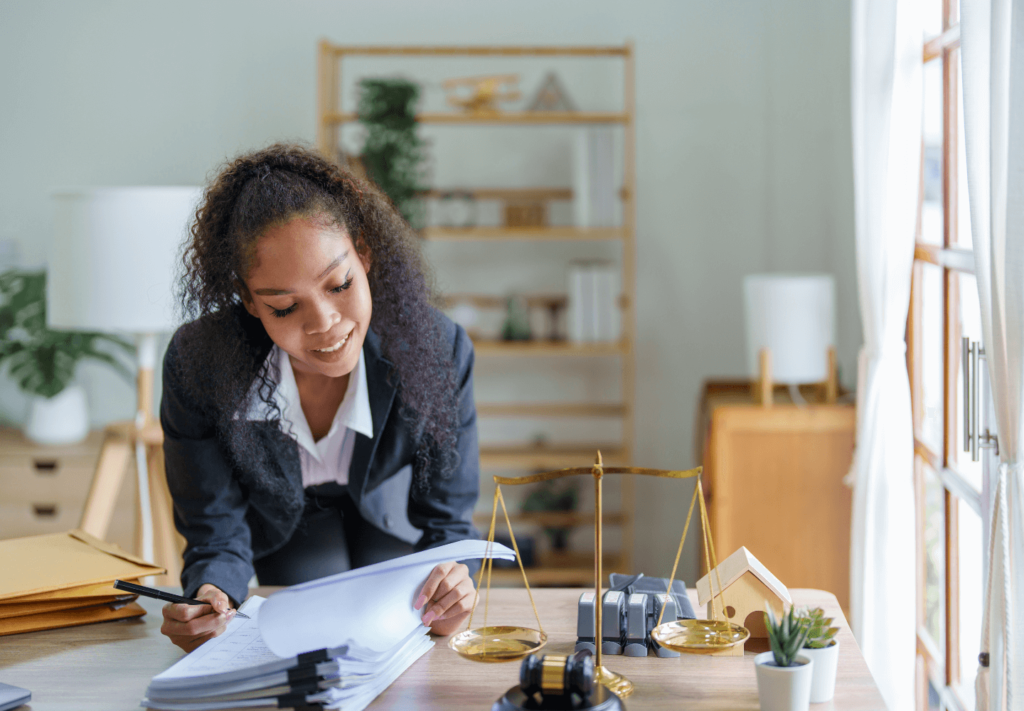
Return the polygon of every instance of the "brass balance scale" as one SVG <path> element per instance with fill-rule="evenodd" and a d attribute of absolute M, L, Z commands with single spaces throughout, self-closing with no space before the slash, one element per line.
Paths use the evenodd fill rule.
<path fill-rule="evenodd" d="M 484 627 L 472 628 L 472 611 L 466 630 L 450 638 L 449 647 L 467 659 L 479 662 L 505 662 L 520 659 L 541 649 L 548 642 L 538 614 L 501 491 L 501 484 L 513 486 L 542 482 L 571 476 L 592 475 L 595 483 L 595 598 L 598 602 L 595 606 L 595 679 L 620 697 L 628 696 L 634 689 L 632 681 L 602 665 L 601 639 L 602 619 L 601 591 L 603 550 L 602 535 L 602 479 L 607 474 L 637 475 L 676 479 L 697 479 L 669 581 L 669 589 L 675 576 L 694 509 L 698 501 L 704 539 L 703 550 L 708 569 L 718 575 L 717 562 L 700 479 L 702 467 L 684 471 L 662 470 L 631 467 L 605 467 L 599 451 L 592 467 L 570 468 L 518 478 L 493 477 L 496 485 L 486 555 L 478 577 L 474 611 L 486 569 Z M 500 503 L 510 537 L 537 622 L 537 629 L 512 626 L 487 626 L 487 616 L 493 560 L 491 554 L 494 539 L 497 508 Z M 750 635 L 748 630 L 727 620 L 723 612 L 721 620 L 712 597 L 710 620 L 675 620 L 663 623 L 660 616 L 651 634 L 656 643 L 670 650 L 686 653 L 711 654 L 744 642 Z M 724 608 L 724 592 L 719 578 L 717 588 L 722 591 Z"/>

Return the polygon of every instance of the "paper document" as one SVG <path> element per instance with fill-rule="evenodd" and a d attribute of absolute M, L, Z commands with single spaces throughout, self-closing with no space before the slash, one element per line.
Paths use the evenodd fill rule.
<path fill-rule="evenodd" d="M 446 561 L 484 558 L 488 543 L 482 540 L 464 540 L 292 587 L 270 595 L 260 611 L 260 630 L 265 643 L 277 656 L 290 657 L 312 649 L 339 647 L 353 640 L 378 652 L 391 648 L 419 624 L 422 612 L 412 607 L 430 571 L 438 564 Z M 514 552 L 506 546 L 494 543 L 491 556 L 496 559 L 515 560 Z"/>
<path fill-rule="evenodd" d="M 304 694 L 307 703 L 345 711 L 361 711 L 434 644 L 413 605 L 430 571 L 441 562 L 485 557 L 487 541 L 462 541 L 282 590 L 266 599 L 253 595 L 239 608 L 251 619 L 232 618 L 224 632 L 199 647 L 152 680 L 142 705 L 165 711 L 213 711 L 236 708 L 278 707 L 281 698 Z M 492 544 L 492 557 L 514 561 L 514 551 L 499 544 Z M 300 660 L 299 654 L 322 651 L 318 658 Z"/>

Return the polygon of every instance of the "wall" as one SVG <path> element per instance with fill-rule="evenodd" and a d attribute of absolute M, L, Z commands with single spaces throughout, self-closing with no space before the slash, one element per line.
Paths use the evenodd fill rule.
<path fill-rule="evenodd" d="M 393 0 L 362 2 L 231 0 L 163 3 L 8 0 L 0 7 L 0 237 L 16 238 L 28 263 L 44 262 L 51 226 L 48 190 L 65 185 L 200 184 L 226 156 L 276 139 L 314 140 L 315 46 L 321 37 L 348 44 L 596 44 L 634 41 L 637 55 L 638 308 L 638 465 L 680 468 L 699 463 L 692 444 L 693 417 L 702 378 L 744 374 L 741 276 L 766 269 L 831 271 L 838 279 L 840 361 L 845 383 L 852 386 L 860 337 L 855 290 L 849 112 L 849 5 L 845 0 L 750 0 L 614 2 L 610 0 L 479 2 Z M 637 561 L 642 571 L 664 575 L 678 536 L 682 496 L 665 490 L 666 482 L 641 482 Z M 98 424 L 132 413 L 132 388 L 100 368 L 84 367 L 80 377 L 91 394 L 93 421 Z M 8 381 L 0 384 L 0 418 L 17 423 L 24 417 L 24 400 Z M 474 164 L 474 152 L 455 143 L 437 158 L 437 171 Z M 493 184 L 528 183 L 530 168 L 496 161 Z M 691 582 L 696 568 L 695 549 L 689 550 L 684 577 Z"/>

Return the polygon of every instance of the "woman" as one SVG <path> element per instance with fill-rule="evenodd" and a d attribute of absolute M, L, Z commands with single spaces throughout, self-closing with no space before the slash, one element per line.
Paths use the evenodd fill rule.
<path fill-rule="evenodd" d="M 207 188 L 185 251 L 181 301 L 192 321 L 177 331 L 165 356 L 161 413 L 168 484 L 174 501 L 176 526 L 187 541 L 182 578 L 184 594 L 211 602 L 211 606 L 165 605 L 163 632 L 187 652 L 221 632 L 244 597 L 252 574 L 264 585 L 289 585 L 477 535 L 469 519 L 478 494 L 478 448 L 472 386 L 473 349 L 466 334 L 429 305 L 430 290 L 415 237 L 384 195 L 319 155 L 301 147 L 279 144 L 230 162 Z M 473 587 L 468 566 L 452 562 L 435 567 L 414 604 L 434 633 L 449 634 L 463 622 L 472 605 Z"/>

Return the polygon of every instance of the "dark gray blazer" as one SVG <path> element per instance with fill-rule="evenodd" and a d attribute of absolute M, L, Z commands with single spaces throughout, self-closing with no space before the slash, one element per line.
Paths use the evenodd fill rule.
<path fill-rule="evenodd" d="M 168 486 L 173 497 L 175 525 L 186 540 L 182 581 L 185 596 L 193 596 L 203 583 L 212 583 L 238 603 L 246 598 L 248 582 L 254 574 L 252 561 L 277 550 L 290 539 L 302 515 L 303 491 L 297 442 L 271 422 L 236 420 L 238 427 L 250 427 L 256 446 L 240 448 L 221 432 L 209 407 L 191 399 L 177 376 L 179 369 L 189 367 L 188 354 L 180 349 L 182 329 L 174 336 L 164 359 L 161 415 Z M 374 437 L 357 434 L 349 476 L 349 494 L 365 519 L 381 530 L 421 550 L 479 536 L 470 519 L 479 491 L 479 457 L 472 375 L 474 357 L 472 343 L 462 328 L 444 319 L 457 375 L 459 412 L 458 469 L 447 478 L 430 475 L 431 488 L 424 494 L 409 486 L 419 465 L 416 455 L 418 446 L 408 421 L 400 415 L 401 399 L 387 377 L 392 364 L 382 357 L 379 338 L 370 330 L 363 344 Z"/>

